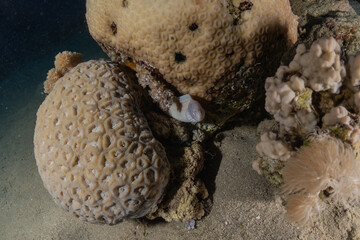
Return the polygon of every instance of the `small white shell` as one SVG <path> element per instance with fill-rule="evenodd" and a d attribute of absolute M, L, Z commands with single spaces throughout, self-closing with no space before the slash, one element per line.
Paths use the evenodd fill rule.
<path fill-rule="evenodd" d="M 200 103 L 193 99 L 191 97 L 189 94 L 185 94 L 187 95 L 184 95 L 179 98 L 179 102 L 181 103 L 181 110 L 179 111 L 176 104 L 174 104 L 170 107 L 169 112 L 170 116 L 171 116 L 176 119 L 183 122 L 190 122 L 194 123 L 199 122 L 203 120 L 205 116 L 205 112 L 203 108 L 201 107 Z"/>

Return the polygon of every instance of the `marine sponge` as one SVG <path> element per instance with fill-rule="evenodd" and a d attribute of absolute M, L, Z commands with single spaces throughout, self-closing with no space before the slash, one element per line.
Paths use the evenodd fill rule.
<path fill-rule="evenodd" d="M 82 54 L 68 51 L 64 51 L 56 55 L 54 64 L 56 68 L 53 68 L 49 71 L 47 75 L 47 79 L 44 83 L 44 92 L 46 93 L 50 93 L 56 81 L 59 79 L 66 73 L 82 61 Z"/>
<path fill-rule="evenodd" d="M 283 171 L 284 184 L 282 187 L 283 192 L 288 195 L 287 204 L 287 213 L 290 219 L 303 224 L 310 220 L 313 214 L 317 213 L 321 210 L 320 203 L 320 196 L 323 194 L 326 199 L 332 199 L 338 202 L 353 201 L 359 200 L 360 192 L 360 162 L 353 150 L 350 146 L 344 144 L 341 140 L 325 135 L 320 135 L 313 138 L 308 146 L 301 147 L 289 160 L 285 162 L 285 167 Z"/>
<path fill-rule="evenodd" d="M 78 64 L 57 81 L 50 93 L 41 105 L 38 111 L 34 139 L 36 161 L 38 166 L 39 172 L 45 186 L 57 204 L 80 219 L 95 223 L 115 224 L 125 219 L 141 217 L 153 211 L 161 200 L 169 178 L 169 164 L 163 147 L 153 136 L 145 118 L 139 108 L 132 84 L 135 78 L 134 74 L 114 63 L 104 60 L 92 61 Z"/>
<path fill-rule="evenodd" d="M 254 63 L 256 59 L 260 58 L 266 46 L 270 46 L 278 41 L 277 37 L 282 36 L 290 43 L 294 43 L 297 39 L 297 18 L 291 11 L 289 0 L 277 0 L 273 1 L 263 0 L 243 1 L 205 0 L 200 1 L 194 0 L 175 1 L 157 0 L 152 1 L 142 0 L 125 1 L 119 0 L 87 0 L 86 9 L 86 17 L 90 33 L 108 55 L 115 61 L 120 61 L 132 66 L 139 65 L 174 87 L 180 94 L 188 94 L 202 99 L 211 100 L 213 96 L 208 93 L 210 89 L 219 89 L 228 80 L 234 77 L 239 67 L 244 64 L 248 66 Z"/>

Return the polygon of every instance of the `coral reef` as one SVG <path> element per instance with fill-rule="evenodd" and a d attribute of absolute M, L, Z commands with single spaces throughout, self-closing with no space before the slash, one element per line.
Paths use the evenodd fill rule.
<path fill-rule="evenodd" d="M 179 105 L 179 96 L 189 94 L 193 100 L 199 103 L 199 113 L 203 107 L 207 116 L 199 126 L 203 131 L 212 132 L 217 130 L 230 118 L 236 114 L 247 109 L 262 96 L 262 86 L 264 77 L 271 75 L 278 66 L 279 59 L 284 51 L 297 40 L 297 17 L 292 13 L 288 0 L 269 1 L 265 0 L 241 1 L 215 0 L 197 1 L 190 0 L 182 1 L 165 1 L 161 0 L 150 2 L 141 0 L 133 1 L 100 1 L 88 0 L 86 17 L 90 32 L 93 37 L 113 61 L 121 62 L 138 71 L 139 83 L 148 90 L 151 96 L 159 105 L 162 110 L 168 113 L 171 105 Z M 171 116 L 177 116 L 170 111 Z"/>
<path fill-rule="evenodd" d="M 314 216 L 320 213 L 322 202 L 331 198 L 337 201 L 350 201 L 358 198 L 359 193 L 358 184 L 360 174 L 359 167 L 360 162 L 359 155 L 360 124 L 359 111 L 357 106 L 358 84 L 359 86 L 358 75 L 360 68 L 359 55 L 341 57 L 345 55 L 338 42 L 332 37 L 317 39 L 308 50 L 304 44 L 298 44 L 295 56 L 288 66 L 280 66 L 274 77 L 267 78 L 265 86 L 266 92 L 266 101 L 265 108 L 274 118 L 278 125 L 262 135 L 256 149 L 260 157 L 253 164 L 253 168 L 258 172 L 265 175 L 273 184 L 281 186 L 287 200 L 286 207 L 289 219 L 302 224 L 312 221 Z"/>
<path fill-rule="evenodd" d="M 106 60 L 92 61 L 80 64 L 82 55 L 64 51 L 56 57 L 55 68 L 49 71 L 44 87 L 46 93 L 50 93 L 39 110 L 34 140 L 37 163 L 45 186 L 58 204 L 81 219 L 97 223 L 115 224 L 125 219 L 145 216 L 151 219 L 161 217 L 168 221 L 184 221 L 200 219 L 205 213 L 205 200 L 209 194 L 204 184 L 197 176 L 204 164 L 203 142 L 232 118 L 250 107 L 266 93 L 266 110 L 275 118 L 277 125 L 271 127 L 271 131 L 263 133 L 256 149 L 260 156 L 252 166 L 261 174 L 265 175 L 271 183 L 282 187 L 287 199 L 288 219 L 302 223 L 308 222 L 320 211 L 322 201 L 329 199 L 341 200 L 357 199 L 357 157 L 360 153 L 359 107 L 360 103 L 360 54 L 355 55 L 359 45 L 360 33 L 356 16 L 344 1 L 306 1 L 308 14 L 301 13 L 299 33 L 301 42 L 283 57 L 283 53 L 297 41 L 298 18 L 293 14 L 287 0 L 255 0 L 249 1 L 235 0 L 135 1 L 86 0 L 86 19 L 92 36 L 113 61 L 128 66 L 131 70 Z M 307 153 L 311 151 L 323 158 L 317 166 Z M 164 112 L 173 118 L 164 115 L 149 102 L 148 96 Z M 167 158 L 171 166 L 170 188 L 165 192 L 170 169 Z M 297 8 L 297 0 L 291 0 L 296 13 L 305 10 Z M 293 175 L 297 165 L 307 171 Z M 115 184 L 115 178 L 124 177 L 121 185 Z M 171 152 L 166 155 L 160 141 Z M 277 68 L 282 57 L 285 65 Z M 113 150 L 114 145 L 124 151 Z M 324 7 L 319 9 L 319 2 L 324 3 Z M 307 182 L 302 182 L 305 175 Z"/>
<path fill-rule="evenodd" d="M 56 70 L 66 68 L 67 72 L 53 84 L 51 91 L 38 110 L 34 137 L 35 155 L 39 172 L 45 186 L 57 204 L 80 219 L 95 223 L 115 224 L 125 219 L 141 217 L 155 210 L 162 198 L 169 179 L 170 169 L 164 148 L 153 136 L 146 120 L 138 105 L 138 100 L 134 92 L 135 74 L 116 64 L 105 60 L 93 60 L 76 65 L 70 71 L 69 62 L 73 62 L 70 53 L 62 53 L 56 57 Z"/>
<path fill-rule="evenodd" d="M 252 1 L 252 6 L 241 10 L 240 1 L 183 1 L 179 2 L 159 1 L 151 2 L 140 0 L 130 2 L 116 1 L 96 1 L 88 0 L 86 16 L 90 32 L 93 37 L 113 59 L 124 62 L 130 60 L 140 65 L 157 71 L 169 83 L 176 87 L 180 93 L 208 99 L 212 98 L 205 92 L 213 86 L 221 87 L 225 78 L 230 77 L 238 65 L 243 61 L 249 65 L 254 62 L 257 56 L 261 55 L 263 46 L 269 40 L 266 34 L 272 27 L 283 28 L 290 42 L 294 43 L 297 38 L 296 28 L 297 24 L 296 18 L 292 13 L 288 1 L 282 0 L 271 2 L 262 0 Z"/>

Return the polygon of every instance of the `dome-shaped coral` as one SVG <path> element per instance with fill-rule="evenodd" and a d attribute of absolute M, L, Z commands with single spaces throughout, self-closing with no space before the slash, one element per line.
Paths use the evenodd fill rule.
<path fill-rule="evenodd" d="M 36 160 L 40 174 L 46 188 L 59 206 L 83 220 L 95 223 L 115 224 L 125 219 L 141 217 L 150 212 L 161 199 L 169 178 L 169 167 L 164 148 L 153 136 L 145 118 L 139 108 L 132 87 L 133 74 L 127 72 L 116 64 L 104 60 L 83 62 L 70 70 L 54 84 L 53 88 L 38 110 L 34 140 Z"/>
<path fill-rule="evenodd" d="M 109 55 L 112 59 L 126 63 L 132 62 L 145 68 L 161 79 L 172 85 L 182 94 L 188 94 L 202 99 L 211 100 L 215 91 L 225 84 L 227 80 L 233 78 L 240 66 L 253 64 L 263 53 L 265 46 L 275 44 L 279 35 L 285 36 L 288 42 L 294 43 L 297 38 L 297 21 L 291 10 L 288 0 L 279 0 L 273 1 L 263 0 L 241 1 L 219 0 L 193 0 L 175 1 L 155 0 L 151 1 L 143 0 L 107 0 L 101 1 L 87 0 L 87 10 L 86 17 L 90 32 L 93 37 Z"/>

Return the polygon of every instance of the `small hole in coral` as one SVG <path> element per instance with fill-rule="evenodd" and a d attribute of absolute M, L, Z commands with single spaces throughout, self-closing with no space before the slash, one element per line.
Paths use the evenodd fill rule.
<path fill-rule="evenodd" d="M 177 40 L 175 35 L 169 35 L 169 39 L 174 42 L 175 41 Z"/>
<path fill-rule="evenodd" d="M 126 160 L 124 160 L 124 161 L 120 163 L 120 167 L 122 168 L 126 168 L 127 166 L 128 161 Z"/>
<path fill-rule="evenodd" d="M 194 31 L 197 29 L 198 29 L 198 25 L 196 23 L 192 23 L 189 27 L 189 30 Z"/>
<path fill-rule="evenodd" d="M 55 126 L 59 125 L 59 121 L 60 122 L 58 118 L 55 118 L 53 122 L 54 126 Z"/>
<path fill-rule="evenodd" d="M 111 142 L 111 139 L 109 135 L 105 135 L 104 139 L 103 140 L 103 145 L 106 149 L 107 148 L 111 145 L 112 140 Z"/>
<path fill-rule="evenodd" d="M 144 187 L 139 187 L 135 189 L 134 192 L 139 195 L 141 195 L 143 190 L 144 190 Z"/>
<path fill-rule="evenodd" d="M 249 1 L 243 1 L 245 2 L 241 2 L 239 6 L 239 9 L 240 11 L 244 11 L 251 10 L 253 6 L 253 3 Z"/>
<path fill-rule="evenodd" d="M 117 33 L 117 26 L 113 21 L 111 25 L 110 25 L 113 35 L 116 35 Z"/>
<path fill-rule="evenodd" d="M 153 150 L 150 148 L 146 148 L 145 150 L 144 148 L 144 154 L 149 158 L 147 159 L 151 160 L 153 156 Z"/>
<path fill-rule="evenodd" d="M 225 57 L 232 57 L 230 56 L 234 55 L 234 51 L 231 52 L 226 54 L 225 53 Z"/>
<path fill-rule="evenodd" d="M 132 183 L 133 182 L 137 180 L 138 176 L 136 173 L 135 176 L 134 174 L 131 178 Z"/>
<path fill-rule="evenodd" d="M 106 158 L 107 157 L 103 156 L 102 157 L 100 160 L 100 165 L 103 169 L 105 166 Z"/>
<path fill-rule="evenodd" d="M 182 63 L 186 61 L 186 56 L 180 52 L 176 52 L 175 55 L 175 62 L 178 63 Z"/>
<path fill-rule="evenodd" d="M 128 6 L 128 1 L 127 0 L 123 0 L 122 3 L 122 7 L 124 7 L 124 8 Z"/>
<path fill-rule="evenodd" d="M 113 95 L 113 97 L 118 98 L 122 97 L 120 96 L 122 95 L 118 92 L 115 92 Z"/>
<path fill-rule="evenodd" d="M 78 108 L 76 104 L 74 107 L 73 105 L 73 114 L 75 117 L 78 113 Z"/>
<path fill-rule="evenodd" d="M 150 183 L 154 182 L 155 180 L 155 174 L 154 170 L 151 169 L 147 171 L 146 176 Z"/>

